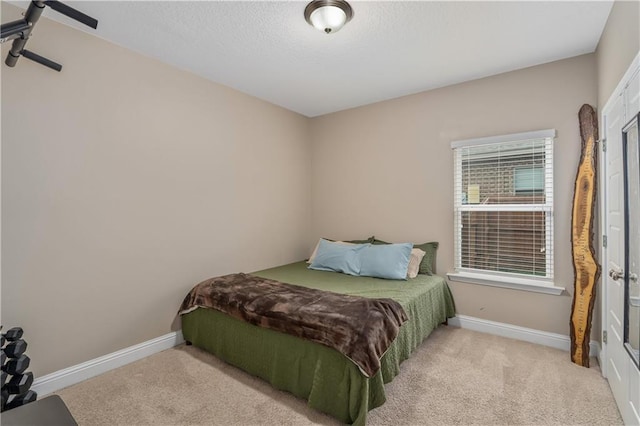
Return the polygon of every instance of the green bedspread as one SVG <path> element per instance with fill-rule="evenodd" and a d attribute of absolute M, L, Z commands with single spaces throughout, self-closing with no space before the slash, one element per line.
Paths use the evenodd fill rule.
<path fill-rule="evenodd" d="M 305 261 L 256 272 L 252 274 L 288 283 L 365 297 L 391 298 L 401 303 L 410 320 L 401 327 L 399 335 L 382 358 L 382 369 L 374 376 L 367 379 L 349 359 L 333 349 L 292 336 L 246 323 L 214 310 L 199 309 L 182 316 L 182 327 L 184 338 L 227 362 L 268 381 L 276 388 L 288 391 L 297 396 L 308 400 L 309 405 L 346 423 L 365 424 L 367 412 L 385 402 L 384 384 L 389 382 L 400 372 L 400 363 L 409 357 L 426 336 L 441 323 L 455 314 L 453 299 L 444 278 L 437 276 L 418 275 L 414 280 L 396 281 L 352 276 L 331 272 L 308 270 Z"/>

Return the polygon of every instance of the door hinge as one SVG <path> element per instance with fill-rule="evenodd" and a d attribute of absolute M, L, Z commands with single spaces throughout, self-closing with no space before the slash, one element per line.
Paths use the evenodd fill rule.
<path fill-rule="evenodd" d="M 605 138 L 601 140 L 602 151 L 605 152 L 606 152 L 607 144 L 606 145 L 607 139 Z"/>
<path fill-rule="evenodd" d="M 605 345 L 607 342 L 607 332 L 605 329 L 602 333 L 602 340 Z"/>
<path fill-rule="evenodd" d="M 602 243 L 604 248 L 607 248 L 607 242 L 608 244 L 607 236 L 605 235 L 603 235 L 603 239 Z"/>

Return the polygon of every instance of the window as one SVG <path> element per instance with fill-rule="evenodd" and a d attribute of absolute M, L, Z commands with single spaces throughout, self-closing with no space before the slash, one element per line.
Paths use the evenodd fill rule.
<path fill-rule="evenodd" d="M 545 188 L 544 182 L 545 178 L 544 174 L 545 170 L 543 166 L 519 166 L 514 169 L 515 189 L 515 193 L 519 195 L 529 194 L 532 195 L 536 193 L 540 194 L 544 192 Z"/>
<path fill-rule="evenodd" d="M 473 282 L 559 294 L 563 290 L 553 285 L 553 146 L 554 130 L 518 134 L 453 142 L 454 156 L 455 272 L 449 278 Z"/>

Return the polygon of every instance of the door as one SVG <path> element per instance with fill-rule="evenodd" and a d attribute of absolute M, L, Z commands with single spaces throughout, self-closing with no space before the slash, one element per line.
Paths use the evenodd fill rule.
<path fill-rule="evenodd" d="M 640 424 L 638 392 L 640 374 L 634 360 L 625 347 L 625 264 L 626 260 L 625 243 L 625 205 L 624 164 L 622 130 L 628 119 L 634 114 L 630 110 L 634 107 L 637 97 L 630 96 L 623 90 L 608 102 L 603 111 L 603 133 L 602 137 L 606 142 L 606 149 L 603 153 L 603 209 L 603 233 L 606 237 L 606 245 L 603 250 L 603 268 L 606 272 L 603 276 L 603 328 L 606 332 L 606 343 L 603 338 L 602 370 L 609 383 L 625 424 Z M 638 72 L 633 76 L 638 80 Z M 625 88 L 630 88 L 628 83 Z"/>
<path fill-rule="evenodd" d="M 621 93 L 604 111 L 604 122 L 606 149 L 603 153 L 606 173 L 605 178 L 605 233 L 607 241 L 606 251 L 606 276 L 603 277 L 604 289 L 607 305 L 605 312 L 607 326 L 606 359 L 604 368 L 614 396 L 619 407 L 624 406 L 626 384 L 625 379 L 628 375 L 625 371 L 626 353 L 624 349 L 624 279 L 623 265 L 625 261 L 624 256 L 624 193 L 622 143 L 621 133 L 624 122 L 624 100 Z"/>

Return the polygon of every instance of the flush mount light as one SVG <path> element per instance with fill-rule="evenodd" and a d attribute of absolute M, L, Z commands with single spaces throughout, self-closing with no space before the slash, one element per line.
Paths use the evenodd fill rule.
<path fill-rule="evenodd" d="M 346 23 L 352 19 L 353 15 L 353 11 L 350 5 L 345 0 L 314 0 L 306 6 L 304 13 L 305 19 L 308 23 L 319 30 L 329 34 L 339 31 Z"/>

